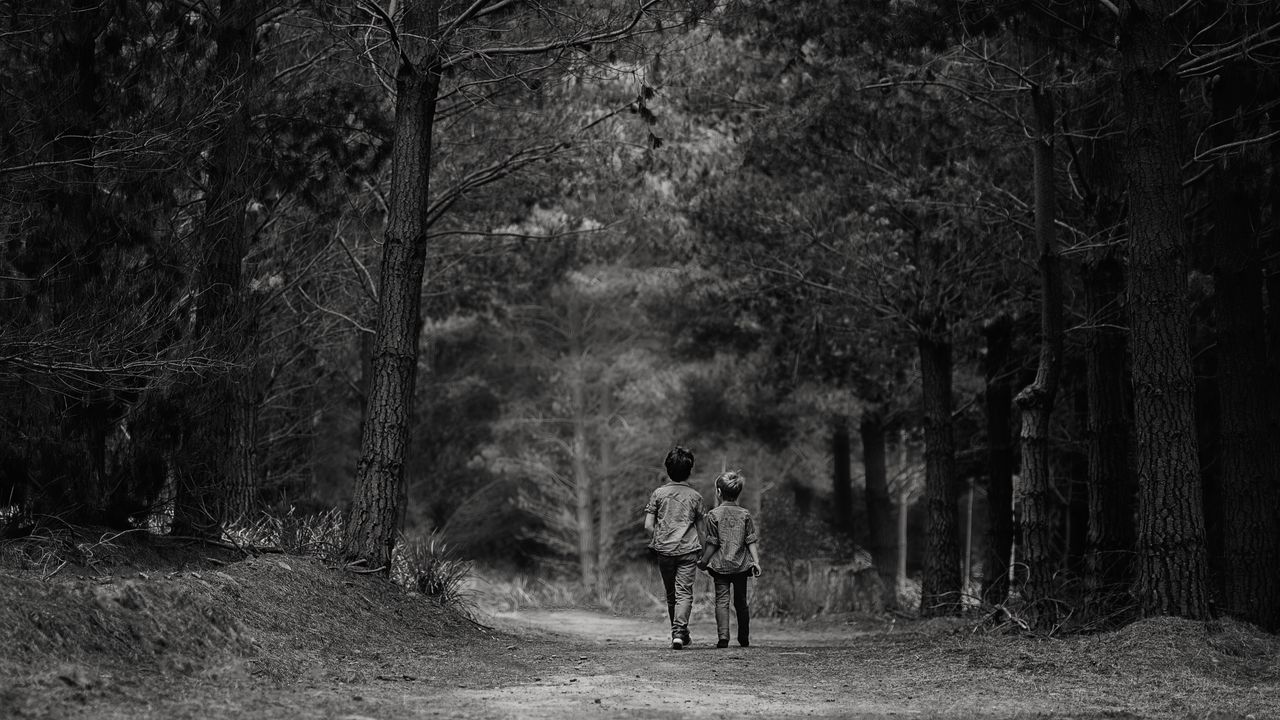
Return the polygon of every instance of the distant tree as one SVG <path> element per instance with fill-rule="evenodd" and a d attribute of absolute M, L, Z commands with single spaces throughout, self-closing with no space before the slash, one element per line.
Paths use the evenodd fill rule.
<path fill-rule="evenodd" d="M 1057 107 L 1052 75 L 1055 53 L 1053 45 L 1045 36 L 1049 21 L 1035 17 L 1030 22 L 1040 36 L 1023 40 L 1028 56 L 1024 63 L 1026 78 L 1030 84 L 1028 110 L 1033 168 L 1034 235 L 1038 257 L 1040 297 L 1040 350 L 1034 381 L 1018 393 L 1016 401 L 1023 414 L 1020 439 L 1021 471 L 1021 560 L 1028 570 L 1022 592 L 1028 603 L 1027 615 L 1037 628 L 1053 627 L 1059 610 L 1054 604 L 1056 565 L 1050 555 L 1052 532 L 1050 438 L 1051 422 L 1062 374 L 1064 337 L 1063 320 L 1064 310 L 1062 270 L 1057 227 L 1059 208 L 1056 167 Z M 1051 1 L 1045 11 L 1051 15 L 1055 8 Z"/>
<path fill-rule="evenodd" d="M 987 444 L 985 486 L 988 508 L 981 599 L 993 605 L 1002 604 L 1008 596 L 1014 534 L 1013 515 L 1013 424 L 1012 420 L 1013 396 L 1012 342 L 1013 322 L 1011 316 L 1002 313 L 987 321 L 982 328 L 986 343 L 983 361 L 985 379 L 984 394 Z"/>

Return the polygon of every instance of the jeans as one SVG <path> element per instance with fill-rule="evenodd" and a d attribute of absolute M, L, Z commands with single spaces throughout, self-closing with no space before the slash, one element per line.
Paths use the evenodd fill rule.
<path fill-rule="evenodd" d="M 745 644 L 749 642 L 749 629 L 750 623 L 747 590 L 747 582 L 750 572 L 723 574 L 712 572 L 715 590 L 715 611 L 718 639 L 728 641 L 730 634 L 729 609 L 731 589 L 733 598 L 733 606 L 736 614 L 738 630 L 737 637 L 740 643 Z"/>
<path fill-rule="evenodd" d="M 664 585 L 673 637 L 678 635 L 684 637 L 688 636 L 688 621 L 692 607 L 693 585 L 696 572 L 696 563 L 699 553 L 693 552 L 683 555 L 671 556 L 655 553 L 658 567 Z"/>

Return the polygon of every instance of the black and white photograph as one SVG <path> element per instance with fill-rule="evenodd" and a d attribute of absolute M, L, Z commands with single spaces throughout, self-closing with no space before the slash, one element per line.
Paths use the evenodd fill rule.
<path fill-rule="evenodd" d="M 1280 0 L 0 0 L 0 720 L 480 720 L 802 718 L 977 720 L 1280 720 Z"/>

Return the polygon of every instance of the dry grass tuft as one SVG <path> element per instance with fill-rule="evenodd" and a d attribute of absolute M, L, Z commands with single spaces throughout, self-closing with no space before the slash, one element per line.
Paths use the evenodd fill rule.
<path fill-rule="evenodd" d="M 336 509 L 314 514 L 298 515 L 292 507 L 283 515 L 264 513 L 253 519 L 245 518 L 229 525 L 224 531 L 224 536 L 237 546 L 252 547 L 271 547 L 292 555 L 306 555 L 336 560 L 340 553 L 343 523 L 342 513 Z"/>

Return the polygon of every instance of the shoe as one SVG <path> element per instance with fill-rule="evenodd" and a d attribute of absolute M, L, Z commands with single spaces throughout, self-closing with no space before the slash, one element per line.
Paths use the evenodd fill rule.
<path fill-rule="evenodd" d="M 738 643 L 742 647 L 748 647 L 751 645 L 750 644 L 749 640 L 745 639 L 739 639 Z"/>
<path fill-rule="evenodd" d="M 688 632 L 684 632 L 681 637 L 684 646 L 687 647 L 692 644 L 691 636 Z"/>
<path fill-rule="evenodd" d="M 677 635 L 672 637 L 671 642 L 671 648 L 675 650 L 679 650 L 683 648 L 685 643 L 683 638 Z"/>
<path fill-rule="evenodd" d="M 716 648 L 727 648 L 729 644 L 729 640 L 726 638 L 722 638 L 717 641 Z"/>

